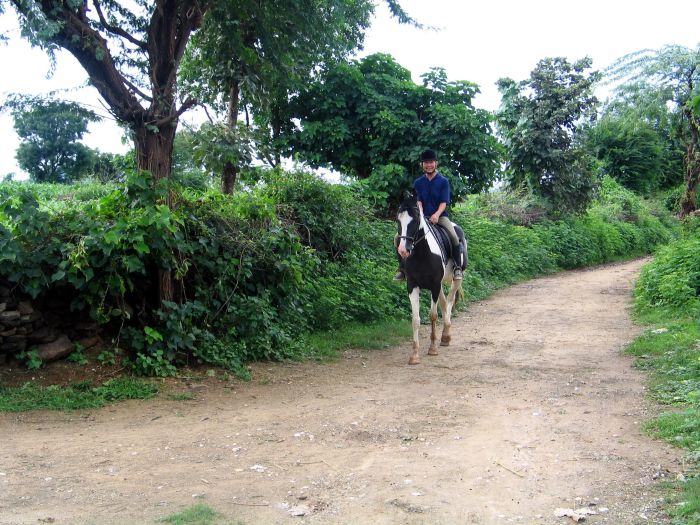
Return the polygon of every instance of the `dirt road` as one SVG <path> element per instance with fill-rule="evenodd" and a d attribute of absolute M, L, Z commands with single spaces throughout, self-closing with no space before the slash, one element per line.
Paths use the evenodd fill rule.
<path fill-rule="evenodd" d="M 407 366 L 410 344 L 384 351 L 348 351 L 336 364 L 272 364 L 256 367 L 252 383 L 212 380 L 186 386 L 197 396 L 192 402 L 163 399 L 125 403 L 89 412 L 0 414 L 0 524 L 148 524 L 201 501 L 225 516 L 223 523 L 266 524 L 570 524 L 572 518 L 555 516 L 556 509 L 589 509 L 588 522 L 620 525 L 667 523 L 659 509 L 658 478 L 675 477 L 681 468 L 681 451 L 645 436 L 639 425 L 660 409 L 645 398 L 645 375 L 632 367 L 632 358 L 621 355 L 621 348 L 641 331 L 629 319 L 630 291 L 642 261 L 634 261 L 537 279 L 507 289 L 459 314 L 453 326 L 453 343 L 436 357 L 425 356 L 429 328 L 423 327 L 423 364 Z"/>

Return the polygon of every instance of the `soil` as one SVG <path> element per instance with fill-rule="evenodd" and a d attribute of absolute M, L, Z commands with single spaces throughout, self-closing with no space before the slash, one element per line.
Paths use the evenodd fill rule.
<path fill-rule="evenodd" d="M 647 378 L 621 350 L 644 329 L 630 322 L 631 289 L 643 259 L 539 278 L 505 289 L 457 314 L 449 347 L 440 347 L 440 356 L 427 357 L 429 326 L 421 327 L 422 365 L 407 366 L 411 342 L 382 351 L 350 350 L 333 363 L 288 363 L 255 365 L 251 382 L 201 376 L 165 384 L 166 391 L 192 393 L 190 401 L 162 394 L 153 400 L 127 402 L 92 411 L 0 413 L 0 524 L 149 524 L 200 502 L 221 513 L 223 523 L 266 524 L 573 524 L 573 517 L 557 517 L 566 509 L 591 511 L 585 522 L 621 525 L 666 523 L 660 481 L 683 473 L 682 452 L 645 434 L 641 424 L 661 411 L 646 395 Z"/>

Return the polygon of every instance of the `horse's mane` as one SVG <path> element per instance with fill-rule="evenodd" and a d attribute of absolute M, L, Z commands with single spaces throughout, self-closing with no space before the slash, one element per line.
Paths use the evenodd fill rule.
<path fill-rule="evenodd" d="M 404 195 L 398 210 L 399 212 L 406 211 L 411 211 L 417 207 L 417 197 L 413 194 L 406 192 Z"/>

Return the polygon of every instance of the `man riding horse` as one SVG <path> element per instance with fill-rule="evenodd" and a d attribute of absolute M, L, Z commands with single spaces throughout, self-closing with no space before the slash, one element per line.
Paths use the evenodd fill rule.
<path fill-rule="evenodd" d="M 437 224 L 445 229 L 449 236 L 452 247 L 452 255 L 454 262 L 453 279 L 458 280 L 463 279 L 460 251 L 459 238 L 455 230 L 454 225 L 449 218 L 446 209 L 451 200 L 451 194 L 449 181 L 437 171 L 437 156 L 435 150 L 427 149 L 421 155 L 421 164 L 424 174 L 413 182 L 421 213 L 433 224 Z M 405 274 L 403 268 L 403 260 L 409 255 L 403 246 L 396 242 L 397 249 L 399 256 L 399 269 L 393 280 L 401 281 L 405 279 Z"/>

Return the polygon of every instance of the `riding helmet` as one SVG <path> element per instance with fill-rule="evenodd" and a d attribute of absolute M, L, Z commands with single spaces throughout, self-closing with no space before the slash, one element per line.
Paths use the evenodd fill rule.
<path fill-rule="evenodd" d="M 435 151 L 431 149 L 427 149 L 421 153 L 421 161 L 426 161 L 437 160 L 437 156 Z"/>

